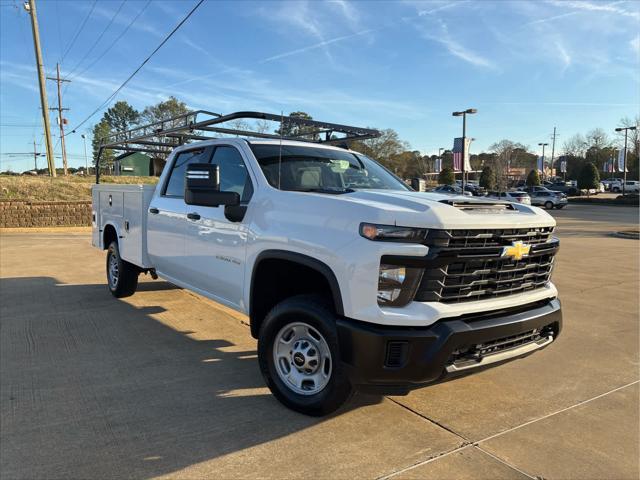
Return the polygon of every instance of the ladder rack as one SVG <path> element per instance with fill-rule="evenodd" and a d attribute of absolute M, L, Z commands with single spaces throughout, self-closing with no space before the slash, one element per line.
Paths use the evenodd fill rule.
<path fill-rule="evenodd" d="M 203 110 L 196 110 L 167 119 L 109 135 L 100 144 L 96 166 L 96 184 L 100 181 L 100 161 L 103 151 L 107 149 L 128 152 L 142 152 L 160 155 L 167 155 L 176 147 L 193 140 L 207 140 L 217 138 L 214 134 L 234 135 L 255 138 L 292 140 L 324 144 L 348 144 L 353 141 L 380 137 L 380 132 L 374 129 L 350 126 L 297 117 L 250 111 L 237 112 L 225 115 Z M 233 128 L 233 125 L 223 125 L 228 122 L 242 122 L 247 120 L 260 120 L 273 122 L 274 132 L 295 128 L 294 133 L 286 135 L 261 131 L 252 131 L 248 125 L 246 129 Z"/>

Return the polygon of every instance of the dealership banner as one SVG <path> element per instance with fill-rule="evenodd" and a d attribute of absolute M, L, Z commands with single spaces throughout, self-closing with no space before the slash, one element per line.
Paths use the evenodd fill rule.
<path fill-rule="evenodd" d="M 440 173 L 442 169 L 442 158 L 437 158 L 435 159 L 434 168 L 434 172 L 436 173 Z"/>
<path fill-rule="evenodd" d="M 618 171 L 620 172 L 624 172 L 625 168 L 625 149 L 623 148 L 619 151 L 618 158 Z M 628 173 L 628 168 L 627 171 Z"/>
<path fill-rule="evenodd" d="M 567 158 L 566 156 L 562 156 L 559 158 L 560 164 L 560 172 L 562 173 L 566 173 L 567 171 Z"/>
<path fill-rule="evenodd" d="M 537 169 L 539 172 L 543 172 L 544 168 L 544 158 L 541 156 L 539 156 L 537 162 Z"/>

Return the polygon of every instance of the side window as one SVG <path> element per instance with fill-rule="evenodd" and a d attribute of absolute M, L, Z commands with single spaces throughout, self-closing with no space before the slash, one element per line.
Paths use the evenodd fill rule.
<path fill-rule="evenodd" d="M 184 185 L 185 173 L 187 166 L 191 163 L 207 163 L 210 152 L 210 148 L 201 148 L 203 149 L 189 150 L 178 154 L 178 155 L 174 162 L 163 194 L 168 196 L 183 197 L 184 195 Z"/>
<path fill-rule="evenodd" d="M 240 196 L 242 202 L 247 202 L 250 198 L 253 192 L 253 188 L 247 170 L 246 166 L 240 153 L 236 148 L 228 146 L 218 146 L 215 151 L 211 163 L 219 166 L 220 190 L 237 192 Z"/>

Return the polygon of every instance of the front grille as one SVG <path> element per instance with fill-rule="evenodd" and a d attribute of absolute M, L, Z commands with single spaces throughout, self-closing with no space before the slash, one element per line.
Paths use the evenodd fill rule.
<path fill-rule="evenodd" d="M 414 300 L 449 303 L 456 303 L 516 294 L 542 288 L 549 282 L 558 245 L 558 240 L 552 237 L 553 227 L 542 228 L 485 230 L 468 230 L 430 231 L 426 243 L 431 248 L 426 260 L 425 271 Z M 519 261 L 502 255 L 503 247 L 512 245 L 514 241 L 522 241 L 531 246 L 530 253 Z"/>

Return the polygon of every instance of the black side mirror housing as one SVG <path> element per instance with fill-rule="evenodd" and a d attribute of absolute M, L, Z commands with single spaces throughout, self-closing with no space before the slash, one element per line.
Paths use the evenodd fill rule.
<path fill-rule="evenodd" d="M 240 197 L 237 192 L 225 191 L 220 191 L 219 186 L 219 169 L 218 165 L 201 163 L 188 164 L 185 174 L 185 191 L 184 198 L 186 204 L 191 205 L 208 206 L 217 207 L 221 205 L 226 206 L 236 206 L 240 204 Z"/>

